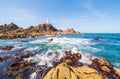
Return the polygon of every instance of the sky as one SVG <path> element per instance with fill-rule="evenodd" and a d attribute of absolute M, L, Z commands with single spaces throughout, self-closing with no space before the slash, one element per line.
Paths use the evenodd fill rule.
<path fill-rule="evenodd" d="M 26 28 L 32 25 L 36 26 L 37 25 L 41 24 L 46 23 L 46 19 L 49 19 L 50 23 L 55 27 L 61 29 L 72 28 L 83 33 L 120 33 L 120 0 L 0 0 L 0 25 L 5 24 L 5 23 L 8 24 L 12 22 L 16 24 L 21 27 Z"/>

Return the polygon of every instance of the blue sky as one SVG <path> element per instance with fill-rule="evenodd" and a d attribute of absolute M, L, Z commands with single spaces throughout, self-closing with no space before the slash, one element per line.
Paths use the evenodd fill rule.
<path fill-rule="evenodd" d="M 46 19 L 49 19 L 52 24 L 57 28 L 63 29 L 67 28 L 71 28 L 71 27 L 81 32 L 102 32 L 117 33 L 119 32 L 120 34 L 120 0 L 1 0 L 0 3 L 0 25 L 4 24 L 5 23 L 9 23 L 13 22 L 21 27 L 25 27 L 24 28 L 31 26 L 29 25 L 37 25 L 42 23 L 46 23 Z"/>

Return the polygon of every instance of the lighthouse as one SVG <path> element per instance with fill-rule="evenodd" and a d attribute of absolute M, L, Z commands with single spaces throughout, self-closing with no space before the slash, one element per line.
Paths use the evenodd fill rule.
<path fill-rule="evenodd" d="M 47 18 L 46 23 L 49 24 L 50 24 L 49 20 Z"/>

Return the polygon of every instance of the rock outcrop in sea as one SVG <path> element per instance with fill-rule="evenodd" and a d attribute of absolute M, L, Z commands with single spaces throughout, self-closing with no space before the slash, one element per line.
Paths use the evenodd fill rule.
<path fill-rule="evenodd" d="M 40 24 L 37 26 L 31 26 L 25 29 L 21 28 L 15 24 L 13 23 L 9 24 L 0 25 L 0 39 L 7 39 L 22 38 L 33 37 L 47 35 L 51 35 L 66 34 L 78 34 L 81 33 L 76 31 L 72 28 L 73 29 L 66 29 L 65 31 L 57 29 L 51 24 Z"/>

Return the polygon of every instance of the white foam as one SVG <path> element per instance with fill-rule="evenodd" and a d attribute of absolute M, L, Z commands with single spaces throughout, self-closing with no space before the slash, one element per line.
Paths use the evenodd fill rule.
<path fill-rule="evenodd" d="M 92 47 L 88 45 L 86 46 L 81 46 L 81 49 L 88 50 L 92 52 L 96 52 L 101 51 L 100 49 Z"/>
<path fill-rule="evenodd" d="M 55 36 L 53 35 L 44 35 L 47 36 Z"/>
<path fill-rule="evenodd" d="M 41 52 L 34 56 L 27 59 L 28 61 L 37 62 L 39 63 L 36 65 L 43 65 L 47 64 L 49 66 L 53 66 L 52 62 L 53 64 L 53 61 L 61 60 L 59 59 L 64 56 L 64 51 L 67 50 L 71 50 L 73 54 L 74 53 L 79 53 L 79 51 L 82 55 L 82 59 L 80 59 L 80 62 L 87 63 L 87 64 L 91 64 L 91 61 L 87 58 L 87 54 L 88 56 L 89 54 L 84 52 L 83 54 L 81 51 L 82 50 L 87 50 L 93 52 L 101 51 L 98 49 L 90 46 L 94 44 L 94 43 L 91 42 L 92 39 L 76 38 L 59 37 L 48 37 L 50 38 L 38 39 L 40 40 L 31 41 L 30 43 L 38 44 L 38 43 L 42 44 L 41 43 L 43 44 L 44 42 L 46 45 L 47 46 L 51 48 L 48 48 L 46 52 L 42 51 L 44 52 Z M 49 41 L 49 39 L 54 39 L 51 41 Z M 51 45 L 56 45 L 56 47 L 54 47 Z M 57 53 L 54 52 L 58 51 L 57 52 Z M 60 50 L 59 48 L 60 45 Z M 57 47 L 58 45 L 58 49 Z M 34 50 L 33 48 L 32 50 Z"/>
<path fill-rule="evenodd" d="M 45 65 L 46 64 L 51 67 L 52 66 L 53 66 L 52 62 L 53 64 L 53 61 L 57 61 L 58 60 L 62 57 L 64 53 L 63 54 L 60 49 L 60 52 L 59 49 L 57 53 L 54 53 L 57 51 L 49 50 L 45 53 L 38 54 L 34 56 L 27 59 L 25 59 L 25 60 L 33 62 L 38 62 L 37 66 L 38 65 Z"/>
<path fill-rule="evenodd" d="M 120 67 L 120 63 L 118 62 L 114 62 L 116 63 L 112 63 L 118 67 Z"/>
<path fill-rule="evenodd" d="M 12 51 L 14 51 L 24 49 L 24 47 L 16 46 L 13 48 L 12 47 Z"/>
<path fill-rule="evenodd" d="M 82 57 L 79 61 L 86 64 L 91 64 L 91 62 L 89 58 L 88 57 L 90 54 L 84 52 L 84 53 L 80 51 L 78 51 L 78 49 L 74 47 L 74 48 L 71 49 L 72 53 L 79 53 L 83 56 Z"/>
<path fill-rule="evenodd" d="M 88 57 L 90 54 L 85 53 L 85 54 L 81 52 L 82 56 L 82 57 L 79 61 L 85 64 L 91 64 L 92 63 L 90 59 Z"/>
<path fill-rule="evenodd" d="M 38 54 L 34 56 L 27 59 L 29 61 L 34 62 L 38 62 L 37 66 L 38 65 L 46 65 L 46 64 L 50 67 L 54 66 L 53 65 L 53 61 L 59 61 L 61 57 L 65 56 L 64 55 L 64 51 L 62 50 L 58 50 L 56 55 L 55 51 L 51 50 L 48 50 L 46 53 Z M 86 57 L 90 54 L 84 53 L 82 53 L 82 52 L 77 50 L 77 48 L 73 48 L 72 50 L 71 48 L 72 53 L 81 53 L 82 54 L 82 59 L 80 59 L 80 62 L 88 64 L 91 64 L 91 61 Z"/>
<path fill-rule="evenodd" d="M 101 50 L 100 49 L 92 47 L 90 46 L 96 44 L 90 41 L 93 39 L 76 38 L 72 38 L 62 37 L 49 37 L 49 38 L 34 40 L 35 41 L 30 41 L 30 43 L 37 44 L 45 44 L 50 46 L 51 45 L 58 44 L 56 45 L 60 46 L 65 49 L 70 49 L 74 47 L 76 47 L 80 49 L 91 50 L 92 52 L 96 52 Z M 54 39 L 51 41 L 49 41 L 49 39 Z"/>
<path fill-rule="evenodd" d="M 24 47 L 16 46 L 14 46 L 14 49 L 13 47 L 10 51 L 9 49 L 10 52 L 8 53 L 12 52 L 17 51 L 23 49 L 24 49 Z M 2 52 L 7 53 L 9 52 L 7 51 L 9 50 L 0 50 L 0 52 L 4 53 Z"/>
<path fill-rule="evenodd" d="M 0 53 L 6 52 L 4 50 L 0 50 Z"/>
<path fill-rule="evenodd" d="M 47 39 L 41 39 L 37 40 L 31 41 L 28 43 L 39 44 L 50 42 L 49 41 L 48 39 Z"/>
<path fill-rule="evenodd" d="M 82 44 L 92 44 L 90 43 L 91 39 L 87 39 L 77 38 L 70 38 L 64 37 L 60 38 L 62 37 L 56 37 L 58 38 L 54 37 L 52 42 L 49 43 L 54 44 L 54 43 L 61 44 L 73 44 L 77 45 Z"/>
<path fill-rule="evenodd" d="M 37 46 L 35 47 L 33 49 L 33 47 L 25 49 L 25 51 L 31 51 L 38 50 L 40 48 Z"/>
<path fill-rule="evenodd" d="M 30 75 L 30 79 L 36 79 L 37 77 L 37 73 L 35 72 Z"/>
<path fill-rule="evenodd" d="M 74 47 L 71 49 L 72 54 L 73 53 L 78 53 L 78 49 Z"/>
<path fill-rule="evenodd" d="M 32 41 L 29 42 L 32 43 L 36 44 L 40 43 L 38 44 L 43 43 L 47 43 L 45 42 L 52 44 L 56 44 L 54 43 L 61 44 L 78 44 L 76 45 L 81 44 L 91 44 L 91 42 L 89 42 L 93 39 L 88 39 L 78 38 L 74 38 L 60 37 L 54 37 L 52 38 L 51 36 L 50 38 L 40 39 Z M 50 42 L 49 39 L 53 39 L 54 40 Z"/>

